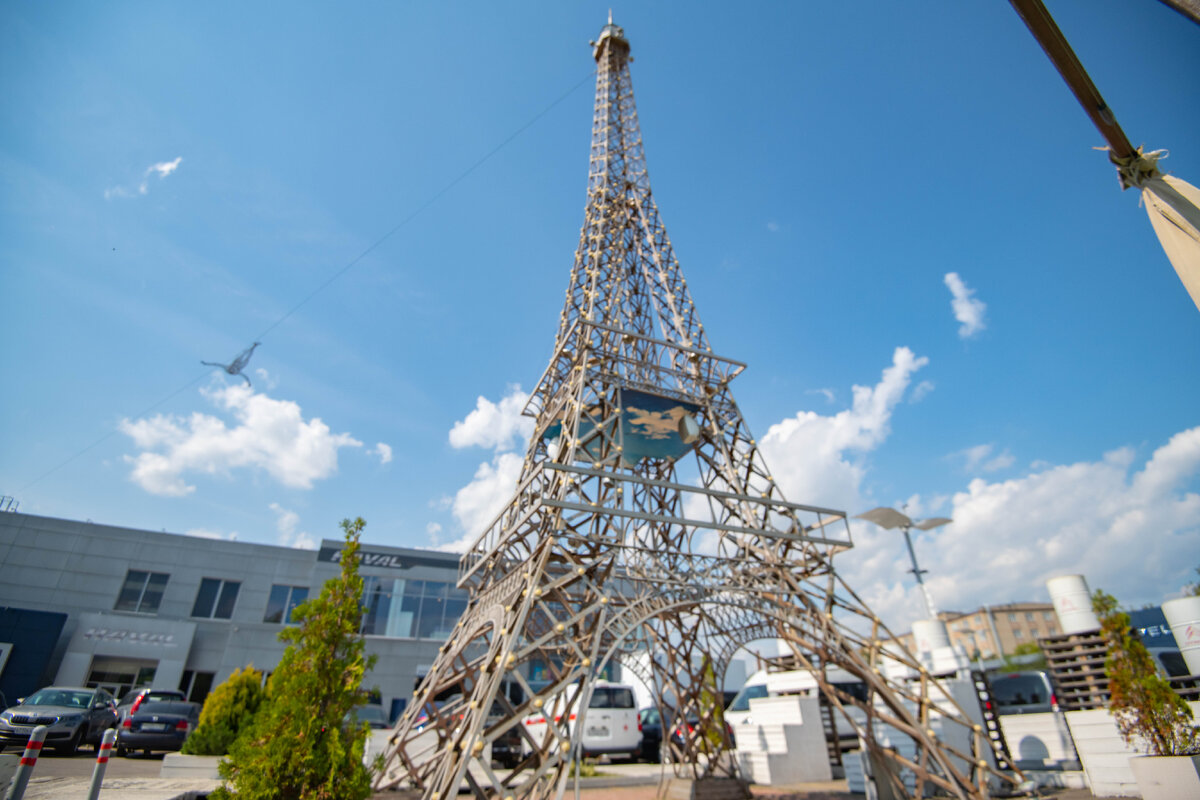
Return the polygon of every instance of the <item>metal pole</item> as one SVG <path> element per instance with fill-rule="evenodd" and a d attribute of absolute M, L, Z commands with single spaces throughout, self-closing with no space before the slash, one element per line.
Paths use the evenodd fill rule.
<path fill-rule="evenodd" d="M 1135 155 L 1135 150 L 1064 36 L 1047 10 L 1040 0 L 1009 0 L 1061 75 L 1095 126 L 1109 144 L 1113 156 L 1125 159 Z"/>
<path fill-rule="evenodd" d="M 5 800 L 21 800 L 25 794 L 25 790 L 43 745 L 48 730 L 47 726 L 38 726 L 33 729 Z"/>
<path fill-rule="evenodd" d="M 88 795 L 86 800 L 98 800 L 106 768 L 117 733 L 116 728 L 110 728 L 104 732 L 98 753 L 91 784 Z"/>
<path fill-rule="evenodd" d="M 902 530 L 913 567 L 912 571 L 923 595 L 929 619 L 936 619 L 937 615 L 931 595 L 921 576 L 926 571 L 919 568 L 910 536 L 910 530 L 911 526 L 905 525 Z"/>

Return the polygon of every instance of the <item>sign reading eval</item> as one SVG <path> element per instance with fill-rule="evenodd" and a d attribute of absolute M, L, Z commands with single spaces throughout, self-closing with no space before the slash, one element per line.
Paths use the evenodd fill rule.
<path fill-rule="evenodd" d="M 418 566 L 433 566 L 445 568 L 448 564 L 455 565 L 458 559 L 457 555 L 451 554 L 440 556 L 426 556 L 415 553 L 400 554 L 359 549 L 358 558 L 361 566 L 390 569 L 405 570 Z M 323 562 L 340 563 L 342 551 L 340 547 L 328 545 L 323 543 L 318 553 L 317 560 Z"/>

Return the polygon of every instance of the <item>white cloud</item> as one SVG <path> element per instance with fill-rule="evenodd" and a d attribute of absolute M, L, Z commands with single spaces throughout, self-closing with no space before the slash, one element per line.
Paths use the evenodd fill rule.
<path fill-rule="evenodd" d="M 443 529 L 441 524 L 434 522 L 429 522 L 426 527 L 426 531 L 429 537 L 431 545 L 436 548 L 439 544 L 440 540 L 440 536 Z"/>
<path fill-rule="evenodd" d="M 928 394 L 934 390 L 935 386 L 933 382 L 927 380 L 923 380 L 915 386 L 911 393 L 909 402 L 914 404 L 919 402 L 925 398 Z"/>
<path fill-rule="evenodd" d="M 793 417 L 771 426 L 760 442 L 765 459 L 786 497 L 793 501 L 843 509 L 855 509 L 861 505 L 861 485 L 866 467 L 864 456 L 883 442 L 890 433 L 890 420 L 893 409 L 901 401 L 914 373 L 929 362 L 926 357 L 917 357 L 905 346 L 894 350 L 892 365 L 883 370 L 880 380 L 874 387 L 854 386 L 852 406 L 832 416 L 824 416 L 811 411 L 801 411 Z"/>
<path fill-rule="evenodd" d="M 368 450 L 367 453 L 378 456 L 381 464 L 385 464 L 390 463 L 393 459 L 393 451 L 390 445 L 382 442 L 378 442 L 375 447 Z"/>
<path fill-rule="evenodd" d="M 522 416 L 521 412 L 530 397 L 517 384 L 508 388 L 508 394 L 497 404 L 481 396 L 477 398 L 476 408 L 464 419 L 455 423 L 449 434 L 449 441 L 452 447 L 459 449 L 475 446 L 505 451 L 528 439 L 536 423 L 532 418 Z"/>
<path fill-rule="evenodd" d="M 780 227 L 777 222 L 772 220 L 766 223 L 767 230 L 774 233 L 779 231 Z"/>
<path fill-rule="evenodd" d="M 278 540 L 281 545 L 304 549 L 316 549 L 317 544 L 315 538 L 306 532 L 298 531 L 300 516 L 295 512 L 284 508 L 277 503 L 272 502 L 268 507 L 277 514 L 276 525 L 278 536 Z"/>
<path fill-rule="evenodd" d="M 214 540 L 227 540 L 234 541 L 238 539 L 238 532 L 232 532 L 228 534 L 201 528 L 194 528 L 185 531 L 185 535 Z"/>
<path fill-rule="evenodd" d="M 273 390 L 278 387 L 278 382 L 265 368 L 257 368 L 253 371 L 259 383 L 268 390 Z"/>
<path fill-rule="evenodd" d="M 951 458 L 961 458 L 964 462 L 964 472 L 975 473 L 980 472 L 987 473 L 1009 468 L 1016 460 L 1007 449 L 993 457 L 995 447 L 993 443 L 987 443 L 974 446 L 952 454 Z"/>
<path fill-rule="evenodd" d="M 949 288 L 952 294 L 951 306 L 956 320 L 962 323 L 958 332 L 960 338 L 970 338 L 986 327 L 985 318 L 986 304 L 973 297 L 975 291 L 967 287 L 956 272 L 951 272 L 944 276 L 945 285 Z"/>
<path fill-rule="evenodd" d="M 477 399 L 476 408 L 464 419 L 455 423 L 449 434 L 450 445 L 459 449 L 472 446 L 491 448 L 494 452 L 492 460 L 479 465 L 471 481 L 456 492 L 452 498 L 439 498 L 437 505 L 450 510 L 464 535 L 456 541 L 438 545 L 439 549 L 457 552 L 463 551 L 478 537 L 511 497 L 519 479 L 524 459 L 514 448 L 524 449 L 534 428 L 534 420 L 520 414 L 529 397 L 516 385 L 511 385 L 506 396 L 497 404 L 481 396 Z"/>
<path fill-rule="evenodd" d="M 823 396 L 828 403 L 832 403 L 836 400 L 835 392 L 829 388 L 819 388 L 807 390 L 805 394 L 817 394 Z"/>
<path fill-rule="evenodd" d="M 147 176 L 156 172 L 159 178 L 165 178 L 174 172 L 179 166 L 183 157 L 176 157 L 173 161 L 167 162 L 161 162 L 153 164 L 147 169 Z"/>
<path fill-rule="evenodd" d="M 522 455 L 511 452 L 497 454 L 490 463 L 480 463 L 471 482 L 457 491 L 453 500 L 451 511 L 465 534 L 460 540 L 443 545 L 441 549 L 462 552 L 484 531 L 484 527 L 494 519 L 511 497 L 519 479 L 524 459 Z"/>
<path fill-rule="evenodd" d="M 116 186 L 105 189 L 104 196 L 106 200 L 114 197 L 123 198 L 133 197 L 147 194 L 149 189 L 149 182 L 151 177 L 156 177 L 160 180 L 169 176 L 177 170 L 182 161 L 182 157 L 176 157 L 174 160 L 154 163 L 147 167 L 135 190 L 126 186 Z"/>
<path fill-rule="evenodd" d="M 1200 430 L 1198 426 L 1175 435 L 1138 469 L 1133 449 L 1123 448 L 1105 454 L 1100 460 L 1059 466 L 1042 465 L 1024 477 L 993 483 L 977 477 L 952 498 L 952 524 L 917 535 L 913 544 L 938 608 L 970 611 L 982 605 L 1022 600 L 1049 600 L 1044 581 L 1059 574 L 1085 574 L 1091 588 L 1103 588 L 1129 606 L 1160 602 L 1175 594 L 1190 579 L 1200 552 L 1200 494 L 1187 489 L 1200 475 Z M 854 527 L 856 547 L 839 558 L 840 573 L 895 630 L 906 629 L 911 620 L 923 616 L 912 579 L 895 567 L 906 559 L 900 536 L 860 521 Z"/>
<path fill-rule="evenodd" d="M 335 434 L 317 417 L 305 422 L 298 404 L 256 393 L 245 385 L 224 385 L 200 391 L 215 407 L 232 414 L 238 424 L 231 428 L 220 418 L 196 412 L 186 419 L 161 415 L 136 421 L 122 420 L 118 427 L 143 451 L 135 457 L 126 456 L 125 460 L 133 465 L 132 479 L 149 493 L 167 496 L 184 496 L 196 490 L 183 476 L 191 473 L 227 476 L 242 468 L 262 470 L 285 487 L 310 489 L 315 481 L 329 477 L 337 472 L 337 454 L 341 447 L 358 447 L 363 444 L 346 433 Z"/>

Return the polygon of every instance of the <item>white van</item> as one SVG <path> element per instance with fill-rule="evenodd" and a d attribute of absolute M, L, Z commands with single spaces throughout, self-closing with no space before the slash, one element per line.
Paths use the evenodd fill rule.
<path fill-rule="evenodd" d="M 632 686 L 603 681 L 593 683 L 591 698 L 584 719 L 584 727 L 581 746 L 583 757 L 607 756 L 635 760 L 641 757 L 642 730 Z M 566 699 L 579 690 L 577 684 L 568 688 L 566 694 L 557 696 L 546 703 L 543 714 L 529 716 L 523 722 L 532 738 L 538 742 L 545 734 L 546 716 L 551 715 L 558 721 Z M 575 734 L 577 712 L 572 711 L 569 718 L 570 730 Z M 530 747 L 526 741 L 523 746 L 527 753 Z"/>
<path fill-rule="evenodd" d="M 817 680 L 810 670 L 790 670 L 775 672 L 760 670 L 749 677 L 743 687 L 734 698 L 724 712 L 724 718 L 733 732 L 736 741 L 739 728 L 753 724 L 750 701 L 758 698 L 791 695 L 816 696 L 821 694 Z M 826 680 L 836 688 L 862 701 L 866 700 L 865 686 L 857 677 L 839 668 L 829 666 L 825 673 Z M 852 718 L 859 724 L 865 723 L 865 713 L 848 702 L 845 707 Z M 850 726 L 844 723 L 838 726 L 842 736 L 853 736 Z"/>

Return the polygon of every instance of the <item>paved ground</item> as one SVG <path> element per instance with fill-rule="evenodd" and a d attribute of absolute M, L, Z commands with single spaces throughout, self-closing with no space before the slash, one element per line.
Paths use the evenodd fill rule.
<path fill-rule="evenodd" d="M 101 800 L 177 800 L 199 796 L 215 787 L 216 781 L 158 778 L 163 756 L 159 754 L 151 757 L 111 758 L 100 796 Z M 657 800 L 660 782 L 672 776 L 659 765 L 600 765 L 601 776 L 582 780 L 577 800 Z M 26 794 L 26 800 L 82 800 L 86 797 L 95 757 L 88 752 L 71 757 L 44 756 L 40 759 Z M 845 780 L 784 786 L 752 786 L 751 790 L 756 800 L 863 800 L 864 795 L 848 793 Z M 1055 800 L 1092 800 L 1093 796 L 1087 789 L 1043 790 L 1039 796 Z M 376 800 L 408 800 L 412 792 L 384 792 L 375 795 Z M 563 800 L 576 800 L 576 791 L 570 785 Z"/>

